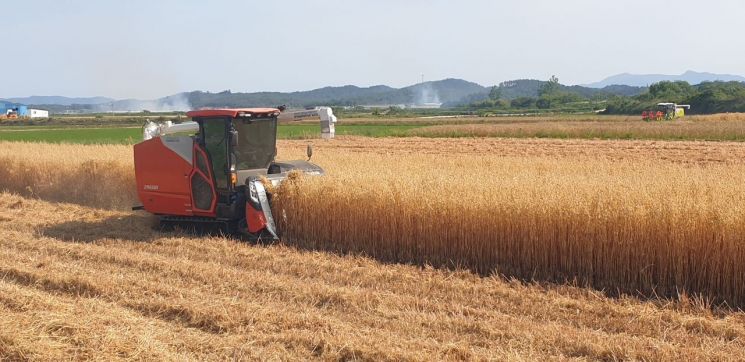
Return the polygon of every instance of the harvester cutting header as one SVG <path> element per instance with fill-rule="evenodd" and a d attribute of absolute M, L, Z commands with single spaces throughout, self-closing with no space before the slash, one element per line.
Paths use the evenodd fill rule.
<path fill-rule="evenodd" d="M 261 180 L 266 179 L 274 185 L 281 183 L 290 171 L 296 170 L 313 175 L 321 175 L 325 172 L 318 166 L 306 161 L 275 162 L 276 152 L 277 126 L 279 121 L 296 120 L 318 117 L 321 121 L 321 136 L 326 139 L 334 138 L 336 118 L 330 108 L 326 107 L 296 112 L 282 112 L 284 107 L 274 108 L 214 109 L 193 111 L 186 113 L 193 121 L 180 124 L 148 122 L 143 129 L 144 141 L 134 146 L 135 171 L 139 198 L 143 206 L 134 207 L 159 216 L 162 223 L 198 223 L 217 224 L 232 233 L 241 233 L 253 238 L 277 239 L 277 234 L 270 206 L 271 198 Z M 312 154 L 312 149 L 308 146 L 308 159 Z"/>

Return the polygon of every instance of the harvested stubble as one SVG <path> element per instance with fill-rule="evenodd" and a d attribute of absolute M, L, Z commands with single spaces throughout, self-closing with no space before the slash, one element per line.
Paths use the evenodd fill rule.
<path fill-rule="evenodd" d="M 377 117 L 344 117 L 343 124 L 394 124 L 399 123 L 429 125 L 444 124 L 452 125 L 463 124 L 498 124 L 521 123 L 548 123 L 577 122 L 592 123 L 596 122 L 609 123 L 641 122 L 641 115 L 610 115 L 588 114 L 546 114 L 544 115 L 518 116 L 509 115 L 480 117 L 476 116 L 460 116 L 399 118 Z M 720 113 L 707 115 L 687 115 L 684 120 L 699 121 L 745 121 L 745 113 Z M 302 122 L 313 125 L 317 122 L 308 120 Z"/>
<path fill-rule="evenodd" d="M 626 120 L 611 120 L 603 118 L 584 120 L 542 118 L 537 120 L 527 119 L 523 120 L 517 119 L 511 122 L 471 124 L 458 124 L 436 125 L 409 130 L 410 135 L 432 137 L 524 137 L 559 138 L 641 139 L 741 141 L 745 140 L 745 115 L 739 113 L 707 116 L 694 116 L 674 121 L 645 122 L 637 118 Z"/>
<path fill-rule="evenodd" d="M 741 142 L 667 141 L 641 140 L 621 140 L 617 141 L 603 140 L 512 138 L 421 138 L 417 137 L 405 138 L 390 138 L 340 137 L 331 142 L 316 143 L 317 153 L 313 160 L 321 159 L 323 166 L 337 168 L 336 154 L 358 154 L 362 163 L 368 157 L 364 154 L 374 154 L 396 156 L 423 155 L 436 155 L 445 158 L 455 155 L 488 155 L 492 157 L 524 157 L 528 160 L 536 156 L 554 158 L 592 157 L 607 160 L 643 161 L 654 160 L 677 163 L 706 165 L 711 164 L 745 164 L 745 143 Z M 288 140 L 280 142 L 280 155 L 286 158 L 304 158 L 307 141 Z"/>

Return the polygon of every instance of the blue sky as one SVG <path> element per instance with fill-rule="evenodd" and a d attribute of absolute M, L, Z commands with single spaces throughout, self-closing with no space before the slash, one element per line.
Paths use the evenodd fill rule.
<path fill-rule="evenodd" d="M 205 1 L 140 1 L 27 0 L 1 2 L 5 13 L 0 30 L 5 47 L 0 62 L 3 70 L 0 97 L 37 95 L 104 96 L 119 98 L 153 98 L 188 90 L 279 91 L 305 90 L 331 85 L 377 85 L 406 86 L 424 79 L 461 78 L 489 85 L 516 78 L 546 79 L 555 73 L 564 84 L 584 84 L 621 72 L 678 74 L 690 70 L 745 75 L 745 40 L 741 18 L 745 10 L 745 1 L 672 1 L 528 0 L 518 1 L 474 0 L 387 0 L 247 1 L 227 0 Z"/>

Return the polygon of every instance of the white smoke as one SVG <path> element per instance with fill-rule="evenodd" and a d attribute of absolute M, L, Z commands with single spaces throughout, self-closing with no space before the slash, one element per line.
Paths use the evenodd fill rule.
<path fill-rule="evenodd" d="M 140 112 L 144 111 L 157 112 L 165 112 L 188 111 L 192 109 L 186 93 L 182 93 L 170 96 L 153 100 L 137 100 L 133 99 L 123 100 L 97 105 L 97 111 L 102 112 Z"/>
<path fill-rule="evenodd" d="M 433 87 L 431 83 L 423 83 L 419 88 L 419 93 L 416 98 L 416 104 L 420 105 L 429 104 L 441 104 L 440 99 L 437 90 Z"/>

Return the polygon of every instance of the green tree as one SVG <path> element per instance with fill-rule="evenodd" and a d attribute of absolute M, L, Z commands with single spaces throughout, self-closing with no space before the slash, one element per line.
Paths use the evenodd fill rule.
<path fill-rule="evenodd" d="M 493 86 L 490 91 L 489 95 L 489 99 L 490 99 L 495 101 L 500 99 L 502 95 L 502 92 L 500 87 L 498 86 Z"/>
<path fill-rule="evenodd" d="M 552 98 L 547 96 L 543 96 L 536 101 L 536 105 L 538 108 L 545 109 L 551 108 L 554 102 L 553 102 Z"/>
<path fill-rule="evenodd" d="M 745 83 L 737 82 L 705 82 L 697 86 L 697 93 L 685 101 L 690 104 L 692 113 L 707 113 L 730 112 L 741 112 L 745 111 Z"/>
<path fill-rule="evenodd" d="M 528 97 L 518 97 L 520 98 L 513 99 L 511 102 L 511 107 L 514 108 L 530 108 L 535 105 L 536 100 L 534 98 Z"/>
<path fill-rule="evenodd" d="M 543 85 L 539 91 L 539 96 L 543 97 L 544 96 L 551 96 L 556 95 L 559 91 L 561 86 L 558 78 L 553 74 L 550 79 Z"/>
<path fill-rule="evenodd" d="M 680 102 L 694 95 L 696 92 L 695 88 L 685 81 L 663 81 L 651 85 L 649 88 L 649 95 L 651 99 L 674 102 Z"/>

